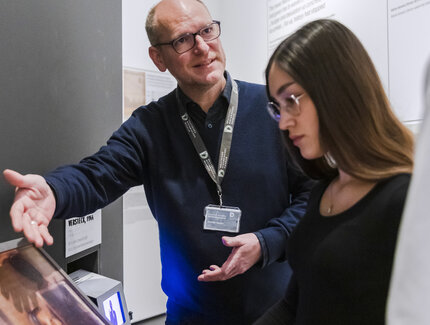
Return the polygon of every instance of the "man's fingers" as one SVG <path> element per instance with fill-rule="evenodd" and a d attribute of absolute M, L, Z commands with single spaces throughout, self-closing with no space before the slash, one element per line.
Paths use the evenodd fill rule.
<path fill-rule="evenodd" d="M 218 281 L 222 280 L 223 274 L 222 270 L 219 266 L 215 265 L 211 265 L 208 269 L 203 270 L 201 275 L 198 276 L 198 280 L 201 281 L 209 282 L 210 281 Z"/>
<path fill-rule="evenodd" d="M 31 221 L 33 221 L 37 223 L 38 226 L 43 225 L 47 226 L 49 223 L 49 222 L 45 216 L 39 211 L 41 210 L 35 207 L 26 211 L 27 215 L 30 217 Z"/>
<path fill-rule="evenodd" d="M 47 228 L 50 221 L 50 216 L 51 210 L 55 209 L 55 201 L 49 187 L 41 176 L 37 175 L 24 175 L 9 169 L 5 169 L 3 174 L 8 183 L 16 187 L 15 198 L 10 211 L 10 215 L 13 227 L 16 232 L 22 232 L 29 242 L 34 244 L 38 247 L 42 247 L 45 241 L 50 246 L 53 242 L 53 238 L 50 234 Z"/>
<path fill-rule="evenodd" d="M 22 185 L 26 184 L 25 183 L 24 176 L 21 174 L 15 171 L 8 169 L 7 169 L 3 171 L 3 174 L 6 180 L 12 185 L 16 187 L 26 187 Z"/>
<path fill-rule="evenodd" d="M 14 231 L 19 232 L 23 230 L 23 226 L 24 206 L 22 202 L 23 201 L 16 201 L 12 206 L 10 211 L 10 215 Z"/>
<path fill-rule="evenodd" d="M 36 239 L 36 233 L 37 225 L 32 225 L 31 223 L 31 219 L 26 212 L 22 217 L 22 229 L 23 233 L 26 238 L 30 243 L 34 243 Z"/>
<path fill-rule="evenodd" d="M 237 239 L 237 235 L 236 237 L 231 237 L 223 236 L 222 239 L 223 244 L 228 247 L 233 247 L 238 246 L 242 244 L 240 240 Z"/>
<path fill-rule="evenodd" d="M 227 259 L 221 267 L 212 264 L 207 270 L 203 270 L 202 274 L 198 278 L 199 281 L 224 281 L 234 277 L 245 272 L 256 263 L 261 254 L 259 250 L 255 248 L 255 244 L 259 245 L 258 239 L 255 234 L 249 233 L 251 234 L 244 234 L 233 237 L 222 236 L 223 245 L 233 248 Z"/>
<path fill-rule="evenodd" d="M 32 220 L 38 220 L 40 224 L 40 222 L 45 219 L 47 219 L 42 216 L 38 216 L 40 215 L 36 206 L 32 200 L 27 196 L 20 194 L 16 194 L 16 198 L 10 210 L 10 215 L 14 229 L 14 230 L 18 232 L 23 230 L 23 225 L 24 213 Z"/>
<path fill-rule="evenodd" d="M 226 262 L 223 266 L 225 273 L 229 275 L 236 273 L 237 265 L 236 260 L 238 259 L 233 257 L 231 260 Z"/>
<path fill-rule="evenodd" d="M 44 242 L 48 245 L 52 245 L 54 241 L 52 236 L 50 234 L 47 227 L 43 224 L 39 226 L 39 231 L 42 238 Z"/>
<path fill-rule="evenodd" d="M 5 178 L 9 183 L 17 188 L 35 188 L 39 190 L 41 185 L 43 185 L 43 177 L 39 175 L 35 175 L 31 174 L 23 175 L 15 171 L 8 169 L 7 169 L 3 171 L 3 174 Z"/>
<path fill-rule="evenodd" d="M 34 230 L 35 238 L 34 243 L 36 247 L 42 247 L 44 242 L 42 237 L 40 233 L 37 225 L 34 225 L 35 231 Z"/>
<path fill-rule="evenodd" d="M 40 232 L 40 228 L 37 222 L 33 220 L 31 220 L 28 224 L 26 219 L 24 222 L 24 233 L 28 241 L 33 243 L 37 247 L 42 247 L 44 242 L 44 240 Z"/>
<path fill-rule="evenodd" d="M 41 227 L 44 234 L 45 236 L 47 232 L 49 237 L 45 237 L 49 240 L 48 241 L 52 240 L 52 236 L 50 240 L 49 238 L 50 236 L 48 231 L 42 228 L 45 227 L 46 229 L 46 226 L 42 225 L 40 227 L 38 222 L 32 219 L 28 213 L 24 213 L 22 219 L 23 234 L 30 243 L 34 243 L 36 247 L 42 247 L 43 245 L 44 239 L 41 234 L 40 229 Z"/>

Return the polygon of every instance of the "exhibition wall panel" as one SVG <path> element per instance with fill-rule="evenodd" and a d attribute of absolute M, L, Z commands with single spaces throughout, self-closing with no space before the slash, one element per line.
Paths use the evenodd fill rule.
<path fill-rule="evenodd" d="M 0 0 L 0 37 L 2 49 L 0 53 L 0 105 L 2 114 L 0 120 L 0 170 L 10 168 L 22 173 L 44 174 L 58 165 L 73 163 L 98 150 L 121 122 L 121 102 L 122 92 L 121 69 L 121 4 L 114 0 L 68 0 L 14 1 Z M 99 272 L 122 281 L 122 201 L 118 201 L 103 210 L 102 243 L 98 250 Z M 15 190 L 0 177 L 0 241 L 4 242 L 22 235 L 13 232 L 8 214 Z M 46 249 L 62 268 L 66 269 L 69 260 L 65 258 L 65 225 L 63 220 L 54 220 L 49 227 L 54 236 L 54 245 Z M 112 236 L 112 229 L 120 230 Z"/>
<path fill-rule="evenodd" d="M 430 0 L 391 0 L 383 1 L 361 0 L 344 1 L 340 0 L 271 0 L 250 2 L 245 0 L 219 0 L 223 9 L 220 19 L 223 23 L 222 39 L 227 55 L 227 67 L 235 78 L 264 83 L 263 72 L 269 57 L 276 45 L 288 35 L 307 22 L 321 18 L 330 18 L 338 20 L 346 25 L 360 38 L 374 62 L 395 111 L 399 118 L 409 126 L 418 123 L 422 118 L 424 71 L 430 56 L 430 43 L 426 34 L 430 27 Z"/>

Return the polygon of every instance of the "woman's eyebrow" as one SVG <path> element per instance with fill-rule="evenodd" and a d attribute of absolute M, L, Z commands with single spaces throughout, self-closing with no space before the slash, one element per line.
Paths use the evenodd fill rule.
<path fill-rule="evenodd" d="M 282 94 L 285 90 L 286 89 L 289 87 L 293 84 L 296 84 L 294 83 L 296 82 L 293 81 L 289 82 L 283 85 L 277 90 L 276 94 L 278 95 Z"/>

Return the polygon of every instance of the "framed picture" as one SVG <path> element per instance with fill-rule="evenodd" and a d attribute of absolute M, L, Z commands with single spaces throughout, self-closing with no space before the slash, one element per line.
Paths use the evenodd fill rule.
<path fill-rule="evenodd" d="M 39 325 L 43 324 L 62 325 L 110 325 L 99 312 L 96 307 L 76 286 L 68 276 L 43 249 L 37 248 L 23 239 L 19 239 L 0 244 L 0 324 L 11 325 L 19 324 L 24 325 Z"/>

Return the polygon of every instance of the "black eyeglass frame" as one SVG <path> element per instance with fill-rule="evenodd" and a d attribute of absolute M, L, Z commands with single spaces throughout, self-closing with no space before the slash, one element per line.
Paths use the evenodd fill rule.
<path fill-rule="evenodd" d="M 217 36 L 211 39 L 207 40 L 203 38 L 205 42 L 209 42 L 218 38 L 221 34 L 221 32 L 220 21 L 214 20 L 211 23 L 200 29 L 197 32 L 193 33 L 186 33 L 176 38 L 169 42 L 159 43 L 153 45 L 154 47 L 164 45 L 169 45 L 179 54 L 185 53 L 186 52 L 190 50 L 195 47 L 196 41 L 196 37 L 197 35 L 201 36 L 202 31 L 215 24 L 218 25 L 219 32 Z M 180 52 L 177 50 L 173 44 L 177 41 L 186 36 L 193 36 L 193 45 L 188 49 L 184 51 Z"/>

